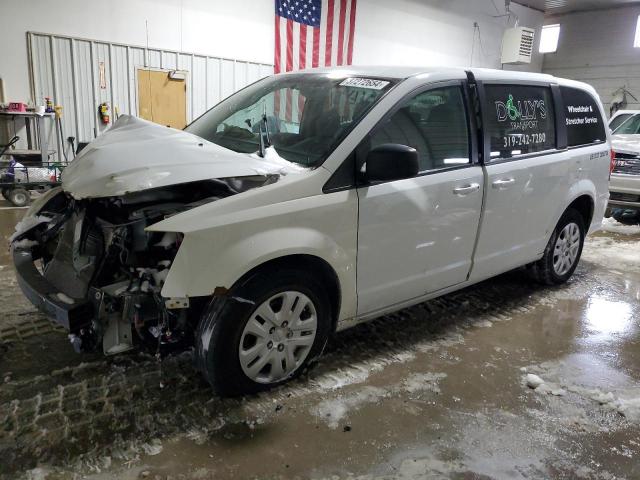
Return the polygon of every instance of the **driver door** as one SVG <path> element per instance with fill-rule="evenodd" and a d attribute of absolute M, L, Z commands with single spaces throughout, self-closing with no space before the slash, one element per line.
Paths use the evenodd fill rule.
<path fill-rule="evenodd" d="M 358 188 L 359 204 L 357 277 L 358 289 L 358 316 L 374 313 L 392 306 L 465 281 L 469 275 L 482 205 L 483 173 L 475 158 L 470 142 L 470 130 L 462 82 L 452 82 L 427 89 L 403 101 L 373 130 L 359 150 L 364 152 L 380 144 L 393 143 L 411 146 L 419 152 L 420 173 L 413 178 L 378 183 Z"/>

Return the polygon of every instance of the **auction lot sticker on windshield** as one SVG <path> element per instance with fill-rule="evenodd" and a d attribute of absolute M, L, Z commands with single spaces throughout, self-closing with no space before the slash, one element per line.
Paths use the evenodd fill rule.
<path fill-rule="evenodd" d="M 352 77 L 346 79 L 339 84 L 341 86 L 353 87 L 380 90 L 387 86 L 390 82 L 382 80 L 367 78 Z"/>

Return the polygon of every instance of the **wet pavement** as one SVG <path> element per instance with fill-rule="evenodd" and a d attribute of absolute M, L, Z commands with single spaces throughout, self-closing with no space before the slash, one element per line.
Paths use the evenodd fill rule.
<path fill-rule="evenodd" d="M 261 395 L 235 399 L 218 399 L 192 370 L 188 352 L 157 363 L 153 357 L 139 353 L 114 357 L 75 354 L 64 332 L 34 310 L 18 291 L 5 247 L 0 250 L 0 478 L 62 479 L 73 478 L 248 479 L 312 478 L 317 479 L 604 479 L 640 479 L 640 227 L 627 227 L 608 220 L 603 231 L 588 239 L 579 268 L 569 284 L 556 289 L 532 283 L 520 270 L 337 334 L 318 366 L 294 383 Z M 0 234 L 3 244 L 24 210 L 8 209 L 0 201 Z"/>

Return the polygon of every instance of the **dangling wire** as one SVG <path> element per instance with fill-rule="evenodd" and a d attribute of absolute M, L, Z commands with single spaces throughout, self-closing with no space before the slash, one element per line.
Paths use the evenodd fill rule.
<path fill-rule="evenodd" d="M 482 39 L 480 27 L 478 23 L 474 21 L 474 29 L 473 34 L 471 54 L 470 63 L 470 67 L 473 67 L 474 55 L 475 55 L 476 35 L 477 33 L 479 47 L 483 57 L 487 57 L 483 44 Z"/>

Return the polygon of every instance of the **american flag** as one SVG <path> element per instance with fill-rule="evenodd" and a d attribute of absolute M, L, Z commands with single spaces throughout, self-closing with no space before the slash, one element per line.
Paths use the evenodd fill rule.
<path fill-rule="evenodd" d="M 278 73 L 322 66 L 352 65 L 352 61 L 357 0 L 275 0 L 275 46 L 274 73 Z M 301 111 L 303 102 L 299 99 L 292 98 L 292 93 L 288 89 L 285 104 L 285 120 L 289 121 Z M 275 109 L 279 110 L 279 95 L 277 95 Z M 296 102 L 300 106 L 297 113 L 295 106 Z"/>

